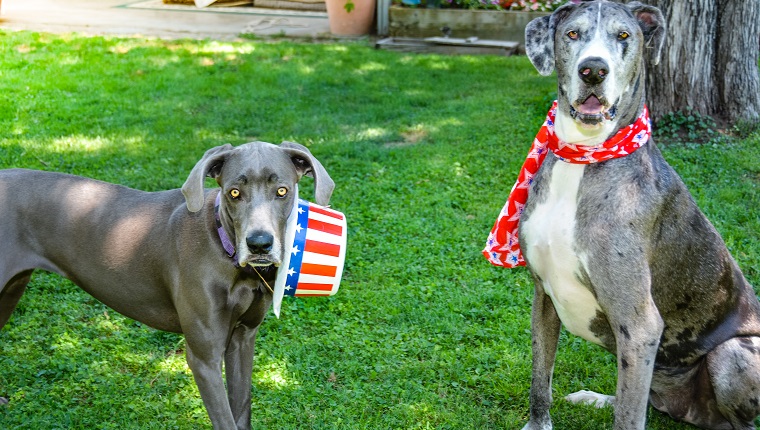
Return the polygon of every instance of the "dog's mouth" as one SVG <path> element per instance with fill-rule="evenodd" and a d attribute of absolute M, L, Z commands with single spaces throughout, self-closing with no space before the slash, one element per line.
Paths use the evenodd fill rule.
<path fill-rule="evenodd" d="M 249 266 L 255 268 L 264 268 L 272 266 L 276 267 L 280 267 L 280 262 L 274 260 L 271 256 L 267 255 L 251 255 L 237 263 L 242 267 Z"/>
<path fill-rule="evenodd" d="M 610 105 L 605 98 L 598 98 L 595 94 L 591 94 L 586 99 L 579 103 L 574 103 L 570 108 L 570 114 L 572 118 L 584 124 L 593 126 L 599 124 L 605 120 L 613 120 L 616 115 L 616 105 Z"/>

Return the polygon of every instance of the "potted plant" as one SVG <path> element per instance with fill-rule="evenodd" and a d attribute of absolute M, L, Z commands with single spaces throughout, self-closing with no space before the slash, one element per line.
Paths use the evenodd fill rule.
<path fill-rule="evenodd" d="M 372 27 L 376 6 L 376 0 L 325 0 L 329 23 L 330 30 L 333 35 L 340 36 L 360 36 L 369 34 Z"/>

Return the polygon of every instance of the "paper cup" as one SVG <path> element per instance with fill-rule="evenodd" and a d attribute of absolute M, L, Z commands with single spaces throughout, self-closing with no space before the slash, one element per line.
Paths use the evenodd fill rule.
<path fill-rule="evenodd" d="M 273 304 L 273 312 L 279 317 L 282 298 L 286 296 L 304 297 L 329 296 L 337 293 L 341 279 L 346 255 L 347 233 L 346 217 L 343 213 L 297 198 L 296 203 L 289 217 L 285 240 L 289 250 L 284 257 L 275 281 Z"/>

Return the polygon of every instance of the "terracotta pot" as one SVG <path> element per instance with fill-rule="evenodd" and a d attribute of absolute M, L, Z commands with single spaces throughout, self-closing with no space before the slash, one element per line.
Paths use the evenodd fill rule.
<path fill-rule="evenodd" d="M 359 36 L 369 34 L 371 29 L 376 8 L 376 0 L 351 0 L 355 6 L 349 13 L 345 8 L 347 0 L 325 0 L 328 16 L 330 30 L 333 35 L 340 36 Z"/>

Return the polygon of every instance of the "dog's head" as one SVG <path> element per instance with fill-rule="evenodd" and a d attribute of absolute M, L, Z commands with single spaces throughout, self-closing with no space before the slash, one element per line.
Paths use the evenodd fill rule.
<path fill-rule="evenodd" d="M 596 130 L 600 132 L 616 130 L 619 122 L 632 120 L 640 108 L 644 95 L 644 57 L 651 54 L 652 64 L 657 64 L 665 36 L 665 21 L 659 9 L 636 2 L 621 4 L 604 1 L 565 4 L 551 15 L 532 20 L 526 28 L 526 53 L 541 75 L 549 75 L 556 68 L 558 79 L 558 115 L 571 120 L 577 128 L 587 133 Z"/>
<path fill-rule="evenodd" d="M 208 150 L 192 170 L 182 188 L 189 211 L 194 212 L 201 210 L 204 204 L 204 177 L 214 178 L 221 188 L 221 201 L 219 209 L 219 216 L 223 226 L 236 248 L 238 264 L 242 267 L 247 265 L 263 267 L 271 265 L 280 266 L 285 250 L 284 239 L 288 218 L 294 205 L 297 183 L 305 174 L 315 179 L 315 198 L 317 204 L 327 206 L 334 187 L 334 183 L 321 164 L 306 147 L 293 142 L 283 142 L 279 146 L 263 142 L 253 142 L 236 147 L 225 145 Z"/>

